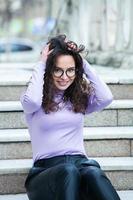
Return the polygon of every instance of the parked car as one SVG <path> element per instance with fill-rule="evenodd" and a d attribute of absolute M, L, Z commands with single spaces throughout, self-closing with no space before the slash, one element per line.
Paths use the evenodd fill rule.
<path fill-rule="evenodd" d="M 14 38 L 10 39 L 4 38 L 2 39 L 0 39 L 0 62 L 32 62 L 36 61 L 39 56 L 40 52 L 40 47 L 30 40 L 29 39 L 21 38 Z"/>

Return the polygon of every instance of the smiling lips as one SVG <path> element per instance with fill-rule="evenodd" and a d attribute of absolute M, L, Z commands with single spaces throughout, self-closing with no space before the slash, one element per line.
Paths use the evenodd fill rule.
<path fill-rule="evenodd" d="M 59 85 L 63 86 L 67 85 L 68 82 L 60 81 L 58 81 Z"/>

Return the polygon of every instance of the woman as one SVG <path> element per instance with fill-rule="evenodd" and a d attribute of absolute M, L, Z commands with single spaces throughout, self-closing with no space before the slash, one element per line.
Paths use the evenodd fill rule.
<path fill-rule="evenodd" d="M 21 94 L 20 100 L 24 111 L 31 139 L 33 155 L 33 165 L 29 172 L 25 182 L 25 186 L 27 194 L 30 200 L 96 200 L 120 200 L 119 196 L 97 161 L 88 158 L 83 145 L 83 132 L 84 116 L 93 112 L 102 110 L 103 109 L 112 102 L 113 98 L 111 91 L 85 59 L 82 58 L 81 53 L 85 47 L 81 45 L 78 47 L 76 43 L 67 40 L 65 35 L 60 35 L 50 39 L 45 47 L 42 51 L 40 60 L 35 67 L 26 91 Z"/>

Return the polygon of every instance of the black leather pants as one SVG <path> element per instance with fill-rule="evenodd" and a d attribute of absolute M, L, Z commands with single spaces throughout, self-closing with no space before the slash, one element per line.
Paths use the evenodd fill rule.
<path fill-rule="evenodd" d="M 29 172 L 25 182 L 25 186 L 27 194 L 30 200 L 121 200 L 117 193 L 110 181 L 107 177 L 97 161 L 90 159 L 83 155 L 78 155 L 68 155 L 56 156 L 51 158 L 41 159 L 35 162 Z"/>

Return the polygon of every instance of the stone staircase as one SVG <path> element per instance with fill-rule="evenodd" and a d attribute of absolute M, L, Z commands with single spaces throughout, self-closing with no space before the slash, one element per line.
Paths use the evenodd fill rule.
<path fill-rule="evenodd" d="M 102 111 L 97 113 L 93 113 L 85 117 L 84 130 L 84 143 L 88 156 L 98 161 L 105 172 L 112 182 L 112 183 L 117 190 L 122 200 L 129 200 L 133 199 L 133 79 L 129 79 L 123 75 L 118 77 L 113 75 L 114 71 L 109 71 L 109 78 L 108 73 L 102 72 L 101 75 L 107 83 L 112 91 L 115 99 L 109 106 Z M 32 155 L 30 139 L 21 104 L 19 98 L 21 93 L 25 88 L 31 74 L 31 70 L 14 69 L 10 69 L 10 73 L 6 74 L 7 69 L 1 69 L 0 74 L 1 78 L 0 83 L 0 181 L 0 200 L 13 200 L 28 200 L 27 196 L 25 193 L 24 182 L 28 172 L 32 164 Z"/>

